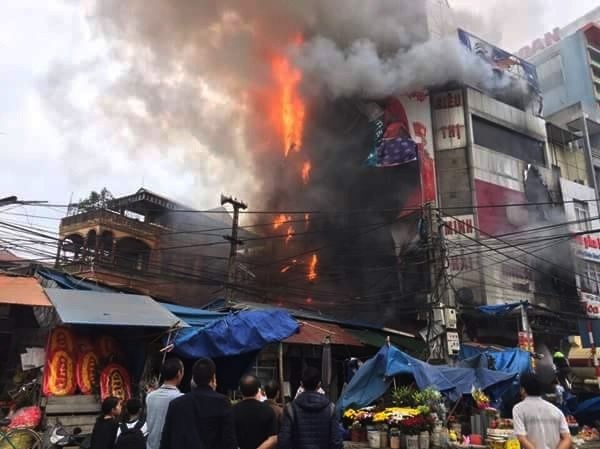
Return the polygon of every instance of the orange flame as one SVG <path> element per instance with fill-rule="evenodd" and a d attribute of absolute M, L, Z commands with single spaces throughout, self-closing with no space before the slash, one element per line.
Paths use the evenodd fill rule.
<path fill-rule="evenodd" d="M 309 266 L 307 277 L 309 281 L 313 281 L 317 279 L 317 274 L 316 269 L 318 261 L 318 258 L 316 254 L 313 254 L 310 261 Z"/>
<path fill-rule="evenodd" d="M 291 149 L 299 151 L 302 144 L 302 137 L 304 125 L 305 107 L 304 103 L 297 93 L 297 87 L 302 78 L 300 71 L 292 67 L 287 59 L 283 57 L 277 57 L 272 62 L 272 71 L 275 79 L 279 85 L 280 89 L 279 96 L 279 106 L 280 110 L 278 114 L 281 120 L 284 149 L 284 154 L 287 157 Z"/>
<path fill-rule="evenodd" d="M 289 242 L 293 237 L 294 233 L 294 227 L 290 225 L 287 230 L 287 236 L 285 240 L 286 246 Z"/>
<path fill-rule="evenodd" d="M 308 184 L 309 179 L 310 177 L 310 173 L 312 168 L 311 163 L 310 161 L 306 161 L 303 165 L 301 170 L 301 174 L 304 185 Z"/>
<path fill-rule="evenodd" d="M 273 224 L 273 228 L 276 229 L 277 229 L 287 222 L 291 221 L 291 216 L 281 215 L 275 218 L 275 220 Z"/>

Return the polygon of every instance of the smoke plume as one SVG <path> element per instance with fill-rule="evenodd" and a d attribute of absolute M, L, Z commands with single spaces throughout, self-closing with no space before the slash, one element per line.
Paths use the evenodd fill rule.
<path fill-rule="evenodd" d="M 267 112 L 256 94 L 270 90 L 273 82 L 269 62 L 273 54 L 291 53 L 293 60 L 303 71 L 302 89 L 306 96 L 349 97 L 379 97 L 454 80 L 493 80 L 489 67 L 461 50 L 454 35 L 445 39 L 432 39 L 427 20 L 426 2 L 407 0 L 381 0 L 365 2 L 361 0 L 264 0 L 257 2 L 242 0 L 209 1 L 205 0 L 158 0 L 154 2 L 105 0 L 96 2 L 86 16 L 93 33 L 107 46 L 104 57 L 85 63 L 57 63 L 41 85 L 47 107 L 70 147 L 67 157 L 77 154 L 81 164 L 77 173 L 82 179 L 98 169 L 92 162 L 97 151 L 120 151 L 133 157 L 153 149 L 168 154 L 175 148 L 185 148 L 180 159 L 182 168 L 193 171 L 197 180 L 192 201 L 204 192 L 222 189 L 233 193 L 244 192 L 248 201 L 256 203 L 264 199 L 265 183 L 271 164 L 264 159 L 277 145 L 265 131 Z M 79 93 L 80 87 L 89 85 L 95 88 L 94 98 L 82 107 Z M 305 36 L 300 47 L 292 45 L 298 35 Z"/>
<path fill-rule="evenodd" d="M 364 306 L 369 298 L 390 303 L 402 290 L 397 275 L 398 247 L 408 243 L 418 227 L 413 221 L 393 235 L 386 223 L 396 218 L 409 193 L 420 182 L 415 169 L 374 170 L 365 166 L 371 129 L 359 104 L 364 100 L 380 100 L 392 94 L 408 93 L 416 89 L 462 81 L 497 89 L 510 88 L 508 81 L 497 77 L 488 65 L 462 48 L 451 23 L 445 23 L 444 1 L 388 0 L 155 0 L 102 0 L 95 3 L 87 18 L 92 29 L 107 47 L 104 58 L 85 65 L 57 65 L 42 85 L 46 102 L 79 161 L 97 151 L 123 151 L 140 154 L 154 147 L 168 154 L 183 147 L 182 168 L 195 174 L 198 184 L 190 199 L 220 190 L 240 196 L 255 210 L 335 210 L 364 209 L 373 213 L 312 217 L 308 225 L 296 225 L 309 234 L 303 240 L 294 238 L 280 257 L 327 245 L 332 250 L 319 253 L 319 267 L 331 267 L 320 287 L 335 291 L 338 307 L 340 297 L 355 298 Z M 299 89 L 306 104 L 306 121 L 301 152 L 292 151 L 286 160 L 281 136 L 274 130 L 273 104 L 276 84 L 272 71 L 272 60 L 283 56 L 302 73 Z M 92 82 L 98 89 L 90 107 L 73 106 L 74 87 Z M 90 146 L 89 122 L 112 132 L 110 141 Z M 311 181 L 304 187 L 298 169 L 305 161 L 312 161 Z M 433 2 L 438 9 L 436 30 L 432 30 L 428 7 Z M 77 172 L 82 176 L 95 167 L 84 167 Z M 295 266 L 285 272 L 298 276 Z M 276 291 L 277 282 L 268 288 Z"/>

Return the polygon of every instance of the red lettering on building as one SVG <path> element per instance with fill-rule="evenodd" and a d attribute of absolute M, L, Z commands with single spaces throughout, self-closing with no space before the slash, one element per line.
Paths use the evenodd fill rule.
<path fill-rule="evenodd" d="M 595 237 L 588 235 L 584 236 L 575 236 L 576 243 L 581 246 L 582 246 L 586 249 L 600 249 L 600 239 L 599 237 Z"/>
<path fill-rule="evenodd" d="M 442 133 L 442 138 L 445 139 L 462 139 L 462 130 L 466 126 L 459 124 L 453 124 L 455 125 L 442 126 L 440 129 Z"/>
<path fill-rule="evenodd" d="M 528 58 L 561 40 L 560 32 L 560 28 L 556 28 L 551 32 L 546 32 L 542 38 L 538 38 L 533 41 L 530 45 L 525 46 L 518 51 L 518 56 L 525 59 Z"/>
<path fill-rule="evenodd" d="M 463 105 L 462 92 L 449 92 L 446 94 L 442 94 L 435 97 L 434 109 L 439 110 L 448 109 L 456 107 L 462 107 Z"/>

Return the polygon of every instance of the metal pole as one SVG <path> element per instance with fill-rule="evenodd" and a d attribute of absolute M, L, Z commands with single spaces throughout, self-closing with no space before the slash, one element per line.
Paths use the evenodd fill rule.
<path fill-rule="evenodd" d="M 280 402 L 285 405 L 284 390 L 284 375 L 283 368 L 284 370 L 283 357 L 283 343 L 279 341 L 278 354 L 279 379 L 280 389 Z"/>
<path fill-rule="evenodd" d="M 583 109 L 583 104 L 584 103 L 580 102 L 580 107 L 583 125 L 583 136 L 586 160 L 588 168 L 588 174 L 590 186 L 592 186 L 594 190 L 596 200 L 597 210 L 600 211 L 600 203 L 598 197 L 599 193 L 595 173 L 591 144 L 587 122 L 587 115 Z"/>

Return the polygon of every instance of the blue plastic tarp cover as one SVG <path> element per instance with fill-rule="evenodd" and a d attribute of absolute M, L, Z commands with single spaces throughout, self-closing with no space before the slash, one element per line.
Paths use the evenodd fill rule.
<path fill-rule="evenodd" d="M 501 350 L 475 348 L 467 345 L 463 345 L 459 354 L 460 362 L 460 366 L 474 368 L 488 368 L 488 356 L 492 358 L 494 362 L 494 369 L 501 372 L 522 374 L 531 371 L 531 353 L 521 350 L 517 348 L 513 348 Z"/>
<path fill-rule="evenodd" d="M 591 425 L 594 420 L 600 419 L 600 397 L 594 397 L 578 404 L 573 414 L 576 417 L 580 424 L 586 424 Z"/>
<path fill-rule="evenodd" d="M 453 400 L 459 399 L 461 395 L 470 394 L 473 387 L 488 391 L 493 396 L 498 397 L 506 391 L 511 385 L 517 373 L 505 373 L 482 368 L 460 368 L 450 367 L 446 365 L 434 366 L 405 354 L 393 346 L 384 346 L 374 357 L 370 359 L 359 369 L 343 392 L 337 406 L 338 411 L 343 410 L 351 406 L 362 407 L 369 405 L 385 393 L 390 384 L 392 377 L 401 374 L 412 374 L 418 387 L 422 389 L 432 386 L 437 389 Z"/>
<path fill-rule="evenodd" d="M 190 328 L 179 331 L 173 342 L 175 352 L 181 356 L 189 358 L 208 357 L 224 357 L 242 354 L 261 349 L 270 343 L 278 342 L 298 332 L 299 325 L 288 312 L 277 310 L 258 310 L 254 311 L 242 311 L 225 317 L 201 328 Z"/>
<path fill-rule="evenodd" d="M 514 303 L 503 304 L 497 305 L 491 305 L 479 306 L 478 309 L 481 312 L 485 314 L 497 316 L 495 315 L 503 315 L 510 312 L 523 304 L 520 302 L 516 302 Z"/>
<path fill-rule="evenodd" d="M 226 317 L 227 314 L 189 307 L 165 303 L 159 303 L 164 307 L 179 318 L 181 319 L 191 326 L 196 327 L 203 327 L 215 321 Z"/>
<path fill-rule="evenodd" d="M 68 274 L 45 268 L 41 268 L 36 271 L 44 279 L 53 281 L 61 288 L 65 289 L 80 290 L 104 292 L 116 292 L 116 290 L 77 278 Z"/>
<path fill-rule="evenodd" d="M 338 413 L 343 410 L 351 406 L 363 407 L 370 404 L 383 395 L 388 390 L 392 378 L 386 377 L 386 372 L 390 369 L 400 371 L 404 369 L 408 373 L 412 372 L 407 360 L 404 364 L 400 357 L 389 357 L 389 352 L 400 353 L 395 347 L 386 345 L 381 348 L 375 356 L 368 360 L 359 368 L 343 391 L 341 396 L 338 401 L 336 407 Z"/>

